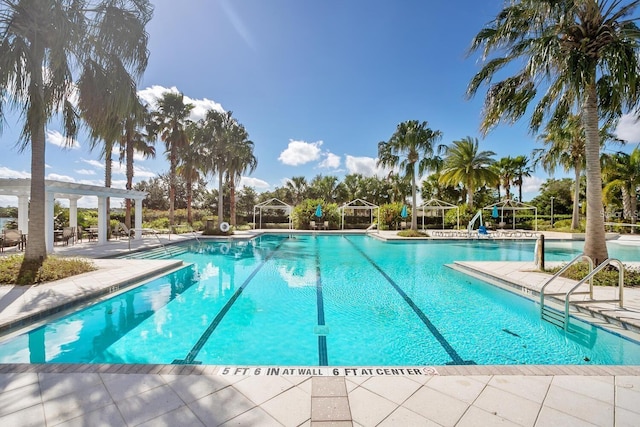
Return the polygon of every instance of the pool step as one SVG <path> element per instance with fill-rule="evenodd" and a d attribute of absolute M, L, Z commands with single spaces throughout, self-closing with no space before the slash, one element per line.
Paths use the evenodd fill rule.
<path fill-rule="evenodd" d="M 165 259 L 169 257 L 173 257 L 181 255 L 188 252 L 188 249 L 181 247 L 174 247 L 169 246 L 165 247 L 161 247 L 152 249 L 148 251 L 132 253 L 125 257 L 133 259 Z"/>
<path fill-rule="evenodd" d="M 550 323 L 563 329 L 565 328 L 565 318 L 564 313 L 558 311 L 548 306 L 543 306 L 541 312 L 541 318 L 546 321 Z"/>

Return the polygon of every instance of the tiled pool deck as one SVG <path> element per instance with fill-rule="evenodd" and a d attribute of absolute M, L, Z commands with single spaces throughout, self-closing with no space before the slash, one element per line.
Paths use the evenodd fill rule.
<path fill-rule="evenodd" d="M 441 426 L 640 426 L 640 366 L 436 366 L 436 374 L 415 369 L 400 371 L 374 367 L 369 371 L 340 369 L 335 376 L 332 368 L 290 369 L 277 375 L 264 375 L 265 370 L 239 368 L 226 371 L 217 366 L 171 365 L 0 365 L 0 426 L 55 426 L 59 425 L 102 426 L 201 426 L 233 425 L 248 426 Z M 95 260 L 101 270 L 69 280 L 28 288 L 0 287 L 0 328 L 75 297 L 82 297 L 104 289 L 113 290 L 122 283 L 130 283 L 132 278 L 148 277 L 157 269 L 169 269 L 174 266 L 168 261 L 105 260 Z M 529 263 L 494 262 L 490 263 L 462 263 L 461 268 L 474 269 L 474 274 L 489 275 L 502 284 L 509 283 L 535 293 L 544 277 Z M 640 289 L 625 289 L 625 310 L 601 304 L 602 319 L 624 316 L 632 326 L 640 321 Z M 121 241 L 97 247 L 95 243 L 55 247 L 60 254 L 98 257 L 128 249 L 129 242 Z M 158 240 L 147 238 L 140 242 L 132 241 L 132 247 L 156 245 Z"/>

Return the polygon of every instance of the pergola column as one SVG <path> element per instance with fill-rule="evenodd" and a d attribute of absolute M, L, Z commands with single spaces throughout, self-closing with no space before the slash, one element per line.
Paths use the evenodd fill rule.
<path fill-rule="evenodd" d="M 54 204 L 55 198 L 54 193 L 47 191 L 45 193 L 45 245 L 47 253 L 52 253 L 54 244 Z"/>
<path fill-rule="evenodd" d="M 72 227 L 77 228 L 78 223 L 77 220 L 77 215 L 78 199 L 82 197 L 83 196 L 70 196 L 69 199 L 69 226 Z"/>
<path fill-rule="evenodd" d="M 135 199 L 135 210 L 134 217 L 135 239 L 142 239 L 142 199 Z"/>
<path fill-rule="evenodd" d="M 26 193 L 25 195 L 18 195 L 18 229 L 22 231 L 23 234 L 28 234 L 28 217 L 29 201 L 29 197 Z"/>
<path fill-rule="evenodd" d="M 109 219 L 107 213 L 107 196 L 98 196 L 98 244 L 107 244 L 107 233 L 109 225 Z"/>

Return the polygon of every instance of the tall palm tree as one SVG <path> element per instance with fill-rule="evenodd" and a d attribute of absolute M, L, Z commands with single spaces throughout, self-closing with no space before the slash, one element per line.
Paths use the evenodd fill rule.
<path fill-rule="evenodd" d="M 165 144 L 165 153 L 170 163 L 169 178 L 169 220 L 170 226 L 174 226 L 174 217 L 177 169 L 180 159 L 180 154 L 184 148 L 189 144 L 187 128 L 190 122 L 189 116 L 195 105 L 185 103 L 183 94 L 168 91 L 163 93 L 162 97 L 157 102 L 157 111 L 153 112 L 153 117 L 155 124 L 155 131 L 159 134 L 161 139 Z"/>
<path fill-rule="evenodd" d="M 389 140 L 378 144 L 378 156 L 377 165 L 392 168 L 399 168 L 405 177 L 411 180 L 412 198 L 412 208 L 411 229 L 417 231 L 417 178 L 428 171 L 437 169 L 441 161 L 439 157 L 445 146 L 435 144 L 443 137 L 441 131 L 435 131 L 429 128 L 426 121 L 409 120 L 398 124 L 396 130 Z"/>
<path fill-rule="evenodd" d="M 503 120 L 511 122 L 520 118 L 526 113 L 528 104 L 535 99 L 537 103 L 531 116 L 530 127 L 535 133 L 546 119 L 563 120 L 575 107 L 579 107 L 585 132 L 585 149 L 587 188 L 587 219 L 584 252 L 598 264 L 608 257 L 605 235 L 602 195 L 599 124 L 601 118 L 607 121 L 636 106 L 640 98 L 640 79 L 638 55 L 640 36 L 633 14 L 640 1 L 606 0 L 515 0 L 508 3 L 492 22 L 477 34 L 472 45 L 472 52 L 480 50 L 487 61 L 469 83 L 468 94 L 472 97 L 484 83 L 490 85 L 486 96 L 482 129 L 486 132 Z M 494 84 L 494 78 L 508 66 L 522 67 L 514 75 Z M 543 94 L 537 94 L 540 87 L 547 91 Z"/>
<path fill-rule="evenodd" d="M 4 120 L 5 103 L 21 111 L 25 119 L 19 143 L 21 150 L 31 148 L 31 179 L 29 221 L 29 241 L 25 253 L 25 269 L 38 268 L 47 255 L 45 241 L 45 125 L 52 117 L 60 113 L 65 135 L 70 140 L 78 134 L 78 116 L 109 117 L 111 113 L 127 109 L 130 102 L 128 89 L 145 70 L 148 60 L 146 25 L 152 15 L 152 8 L 148 0 L 97 1 L 83 0 L 1 0 L 0 5 L 0 121 Z M 100 96 L 107 102 L 99 104 L 91 101 Z M 71 103 L 77 93 L 78 106 Z"/>
<path fill-rule="evenodd" d="M 200 179 L 200 173 L 202 169 L 202 160 L 200 154 L 195 148 L 195 144 L 189 144 L 180 148 L 179 161 L 176 171 L 176 175 L 184 179 L 186 188 L 187 220 L 188 224 L 192 225 L 193 184 Z M 192 135 L 194 123 L 189 126 Z M 193 142 L 193 135 L 188 139 Z"/>
<path fill-rule="evenodd" d="M 228 158 L 226 165 L 226 176 L 228 183 L 230 192 L 229 196 L 230 200 L 230 224 L 236 226 L 236 181 L 241 179 L 243 173 L 247 172 L 252 173 L 257 168 L 257 160 L 253 153 L 254 143 L 248 139 L 249 135 L 242 124 L 237 124 L 232 135 L 231 143 L 227 152 Z"/>
<path fill-rule="evenodd" d="M 546 147 L 533 150 L 534 165 L 541 164 L 546 172 L 553 174 L 558 163 L 566 171 L 574 170 L 574 186 L 573 207 L 571 229 L 578 229 L 579 225 L 580 178 L 585 166 L 585 135 L 580 115 L 571 114 L 563 122 L 553 121 L 549 122 L 545 128 L 545 132 L 538 137 Z"/>
<path fill-rule="evenodd" d="M 515 179 L 516 167 L 514 160 L 511 156 L 507 156 L 502 158 L 493 164 L 494 169 L 498 175 L 499 182 L 501 186 L 505 189 L 505 199 L 511 199 L 511 194 L 510 190 L 513 180 Z"/>
<path fill-rule="evenodd" d="M 523 202 L 522 188 L 524 182 L 524 178 L 531 177 L 532 170 L 529 164 L 529 160 L 527 156 L 519 155 L 514 158 L 514 176 L 512 184 L 518 186 L 518 201 Z"/>
<path fill-rule="evenodd" d="M 479 145 L 478 138 L 467 137 L 453 142 L 451 146 L 447 147 L 444 158 L 444 163 L 441 172 L 440 181 L 442 184 L 455 186 L 461 184 L 466 191 L 466 202 L 471 209 L 474 205 L 473 201 L 475 191 L 480 187 L 484 185 L 493 185 L 498 182 L 499 177 L 492 166 L 495 161 L 492 157 L 496 154 L 492 151 L 479 151 Z"/>

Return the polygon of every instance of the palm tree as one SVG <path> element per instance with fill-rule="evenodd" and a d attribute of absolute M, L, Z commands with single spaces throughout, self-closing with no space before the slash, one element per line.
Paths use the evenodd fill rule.
<path fill-rule="evenodd" d="M 573 169 L 574 173 L 574 186 L 573 207 L 571 228 L 575 230 L 579 228 L 579 214 L 580 178 L 585 165 L 585 135 L 580 116 L 571 114 L 562 122 L 553 121 L 548 124 L 539 138 L 548 148 L 533 149 L 534 165 L 541 164 L 546 172 L 553 174 L 558 163 L 567 172 Z"/>
<path fill-rule="evenodd" d="M 527 156 L 519 155 L 514 158 L 514 176 L 512 184 L 518 186 L 518 201 L 523 202 L 522 190 L 524 178 L 531 177 L 532 170 L 529 164 L 529 160 Z"/>
<path fill-rule="evenodd" d="M 257 168 L 257 160 L 253 153 L 254 143 L 248 139 L 248 133 L 241 124 L 237 124 L 233 133 L 228 152 L 227 151 L 228 159 L 226 163 L 226 175 L 230 192 L 229 196 L 230 200 L 230 224 L 236 226 L 236 198 L 235 194 L 236 186 L 236 180 L 240 180 L 243 173 L 247 172 L 252 173 Z"/>
<path fill-rule="evenodd" d="M 480 187 L 484 185 L 493 185 L 498 182 L 499 177 L 492 166 L 495 161 L 492 157 L 496 154 L 492 151 L 479 151 L 479 144 L 478 139 L 469 136 L 461 140 L 455 141 L 446 149 L 443 168 L 441 171 L 440 181 L 442 184 L 454 186 L 461 184 L 466 191 L 466 202 L 470 208 L 473 208 L 473 200 L 475 191 Z"/>
<path fill-rule="evenodd" d="M 160 135 L 161 140 L 165 143 L 165 153 L 170 163 L 169 178 L 169 220 L 170 226 L 174 226 L 174 216 L 177 168 L 180 161 L 180 154 L 188 144 L 188 133 L 187 128 L 190 122 L 189 116 L 194 106 L 193 104 L 185 104 L 183 94 L 169 91 L 163 93 L 162 97 L 157 102 L 157 110 L 153 114 L 153 119 L 155 123 L 155 132 Z"/>
<path fill-rule="evenodd" d="M 377 165 L 392 168 L 399 168 L 403 173 L 405 177 L 411 180 L 412 198 L 412 206 L 411 229 L 417 231 L 417 177 L 424 175 L 427 171 L 437 169 L 441 160 L 439 156 L 445 146 L 435 144 L 442 138 L 442 133 L 429 128 L 426 121 L 410 120 L 399 124 L 388 142 L 379 142 L 378 147 L 378 156 Z"/>
<path fill-rule="evenodd" d="M 622 194 L 623 214 L 624 218 L 629 219 L 632 224 L 636 224 L 637 214 L 637 189 L 640 184 L 640 150 L 637 146 L 630 154 L 620 152 L 610 155 L 603 156 L 603 174 L 606 184 L 603 191 L 606 197 L 611 195 L 615 189 L 619 190 Z"/>
<path fill-rule="evenodd" d="M 286 188 L 289 189 L 292 195 L 292 199 L 291 201 L 295 206 L 302 202 L 306 196 L 309 186 L 304 176 L 295 176 L 287 180 L 286 184 Z"/>
<path fill-rule="evenodd" d="M 512 183 L 515 178 L 516 166 L 514 160 L 511 156 L 507 156 L 502 158 L 493 164 L 494 170 L 498 175 L 499 183 L 505 190 L 505 199 L 511 199 L 511 195 L 510 188 Z"/>
<path fill-rule="evenodd" d="M 483 83 L 490 85 L 486 96 L 482 129 L 486 132 L 503 120 L 511 122 L 520 118 L 526 113 L 528 104 L 535 99 L 537 104 L 533 111 L 529 126 L 535 133 L 546 119 L 562 121 L 577 105 L 580 110 L 585 132 L 585 149 L 587 188 L 587 219 L 584 252 L 598 264 L 608 257 L 603 214 L 599 124 L 601 118 L 607 121 L 619 116 L 622 111 L 634 108 L 640 98 L 640 79 L 638 53 L 640 33 L 632 15 L 640 1 L 604 0 L 515 0 L 508 3 L 492 22 L 477 34 L 472 45 L 472 52 L 480 50 L 487 61 L 469 83 L 468 94 L 473 97 Z M 493 79 L 508 66 L 522 66 L 514 75 L 494 84 Z M 540 86 L 547 91 L 543 94 L 537 94 Z"/>
<path fill-rule="evenodd" d="M 150 131 L 151 125 L 151 118 L 146 106 L 142 105 L 139 100 L 131 115 L 124 119 L 122 122 L 120 142 L 121 147 L 119 160 L 120 164 L 125 163 L 126 175 L 126 189 L 133 189 L 134 165 L 134 156 L 136 152 L 141 154 L 145 158 L 154 158 L 156 153 L 155 148 L 155 135 Z M 125 224 L 128 228 L 132 228 L 131 219 L 131 199 L 125 199 Z"/>
<path fill-rule="evenodd" d="M 145 27 L 152 14 L 152 8 L 148 0 L 96 1 L 83 0 L 17 1 L 2 0 L 0 9 L 0 120 L 4 120 L 5 103 L 20 110 L 25 119 L 19 143 L 20 150 L 31 149 L 31 180 L 29 218 L 29 243 L 26 248 L 23 269 L 38 268 L 47 255 L 45 241 L 45 126 L 50 119 L 60 113 L 65 136 L 70 140 L 78 134 L 78 116 L 98 117 L 101 112 L 106 119 L 114 112 L 127 110 L 130 102 L 129 89 L 146 68 L 148 56 Z M 76 94 L 78 101 L 77 107 L 71 102 Z M 106 103 L 92 102 L 100 96 Z"/>
<path fill-rule="evenodd" d="M 326 202 L 334 202 L 338 199 L 340 186 L 339 179 L 335 176 L 328 175 L 328 176 L 318 175 L 313 178 L 310 184 L 310 192 L 313 198 L 323 199 Z"/>

